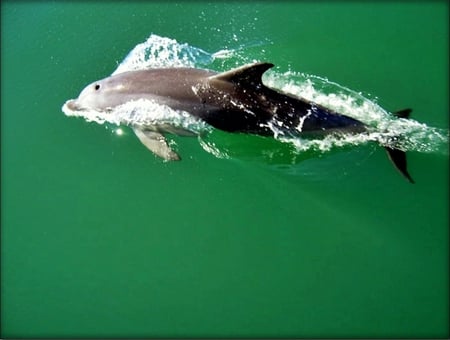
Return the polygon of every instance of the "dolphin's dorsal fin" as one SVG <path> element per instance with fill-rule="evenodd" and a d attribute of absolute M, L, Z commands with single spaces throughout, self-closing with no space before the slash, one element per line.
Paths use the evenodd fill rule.
<path fill-rule="evenodd" d="M 257 63 L 249 64 L 238 68 L 209 77 L 212 80 L 231 82 L 238 85 L 245 84 L 262 85 L 262 77 L 263 73 L 275 65 L 271 63 L 262 62 Z"/>
<path fill-rule="evenodd" d="M 180 160 L 179 156 L 176 152 L 171 149 L 163 135 L 161 133 L 136 127 L 132 128 L 139 139 L 151 152 L 167 161 Z"/>

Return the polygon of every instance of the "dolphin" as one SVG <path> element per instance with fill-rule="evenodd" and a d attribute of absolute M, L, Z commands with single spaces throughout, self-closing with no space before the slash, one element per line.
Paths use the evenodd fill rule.
<path fill-rule="evenodd" d="M 182 110 L 216 128 L 228 132 L 253 134 L 265 136 L 275 136 L 275 132 L 290 136 L 322 137 L 331 134 L 355 134 L 367 132 L 367 126 L 359 120 L 338 113 L 311 101 L 275 90 L 264 85 L 261 76 L 275 65 L 265 62 L 258 62 L 239 67 L 223 73 L 218 73 L 210 70 L 191 68 L 162 68 L 138 70 L 119 73 L 87 85 L 76 99 L 68 100 L 63 107 L 73 111 L 94 110 L 105 112 L 128 102 L 141 99 L 147 99 L 175 110 Z M 180 160 L 179 156 L 167 143 L 164 133 L 172 133 L 182 135 L 193 135 L 192 132 L 165 123 L 148 126 L 132 126 L 137 137 L 150 151 L 166 160 Z M 388 145 L 383 145 L 386 149 L 389 157 L 401 174 L 412 183 L 414 182 L 408 172 L 405 152 Z M 395 114 L 402 118 L 409 117 L 411 109 L 405 109 Z"/>

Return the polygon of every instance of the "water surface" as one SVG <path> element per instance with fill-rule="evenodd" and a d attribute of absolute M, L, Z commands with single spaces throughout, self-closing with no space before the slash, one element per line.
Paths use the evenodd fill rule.
<path fill-rule="evenodd" d="M 390 112 L 409 107 L 413 108 L 413 120 L 442 132 L 448 129 L 448 4 L 444 2 L 318 3 L 149 3 L 22 2 L 2 1 L 2 184 L 2 317 L 2 337 L 98 337 L 205 336 L 228 337 L 250 336 L 301 337 L 448 337 L 448 143 L 431 150 L 415 149 L 409 152 L 409 169 L 417 184 L 411 185 L 394 170 L 382 149 L 372 142 L 304 154 L 293 164 L 254 155 L 262 149 L 291 153 L 291 149 L 257 137 L 233 135 L 216 131 L 202 143 L 196 138 L 174 137 L 182 162 L 164 163 L 146 150 L 126 125 L 119 137 L 112 126 L 65 116 L 60 107 L 67 99 L 75 97 L 86 84 L 111 74 L 135 46 L 153 34 L 173 39 L 211 54 L 225 50 L 238 50 L 241 56 L 275 63 L 277 75 L 292 72 L 320 77 L 355 91 Z M 234 67 L 241 60 L 233 58 L 211 63 L 215 69 Z M 228 150 L 232 157 L 220 157 L 208 148 L 213 142 L 220 152 Z"/>

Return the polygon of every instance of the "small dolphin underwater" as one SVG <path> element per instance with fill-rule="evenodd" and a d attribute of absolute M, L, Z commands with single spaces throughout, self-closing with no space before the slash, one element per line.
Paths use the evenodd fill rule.
<path fill-rule="evenodd" d="M 338 135 L 363 134 L 368 132 L 368 128 L 363 122 L 339 113 L 308 100 L 267 87 L 263 84 L 262 75 L 275 65 L 265 62 L 251 63 L 222 73 L 202 69 L 181 67 L 173 68 L 155 68 L 119 73 L 92 83 L 84 88 L 76 99 L 67 100 L 62 110 L 78 111 L 91 110 L 106 112 L 126 103 L 143 99 L 167 106 L 172 109 L 186 112 L 213 127 L 227 132 L 253 134 L 275 138 L 275 130 L 287 136 L 297 137 L 319 138 L 332 134 Z M 170 147 L 165 138 L 166 133 L 189 136 L 195 135 L 195 132 L 164 122 L 144 126 L 138 125 L 131 126 L 139 140 L 153 153 L 167 161 L 180 160 L 180 156 Z M 405 151 L 395 148 L 395 139 L 390 143 L 380 143 L 386 150 L 390 159 L 396 168 L 409 182 L 415 183 L 408 172 Z M 408 118 L 412 109 L 405 109 L 394 114 L 400 118 Z"/>

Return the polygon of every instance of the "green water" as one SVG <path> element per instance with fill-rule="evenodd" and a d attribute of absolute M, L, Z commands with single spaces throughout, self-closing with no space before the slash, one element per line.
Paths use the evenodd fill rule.
<path fill-rule="evenodd" d="M 444 2 L 284 2 L 276 3 L 130 2 L 2 2 L 1 89 L 1 327 L 1 337 L 150 337 L 154 336 L 275 337 L 449 337 L 448 250 L 448 152 L 409 153 L 409 169 L 417 184 L 410 185 L 392 167 L 382 149 L 368 144 L 306 160 L 292 168 L 275 168 L 264 162 L 217 158 L 203 150 L 195 138 L 175 137 L 183 161 L 165 164 L 149 153 L 126 127 L 124 136 L 117 136 L 103 126 L 64 116 L 60 108 L 67 99 L 74 98 L 87 83 L 111 74 L 128 52 L 153 32 L 212 52 L 245 44 L 265 49 L 266 58 L 280 67 L 327 77 L 348 87 L 378 97 L 378 102 L 390 111 L 412 106 L 414 119 L 438 128 L 448 129 L 448 4 Z M 235 144 L 247 139 L 225 134 L 219 137 Z M 266 42 L 262 48 L 251 44 Z"/>

